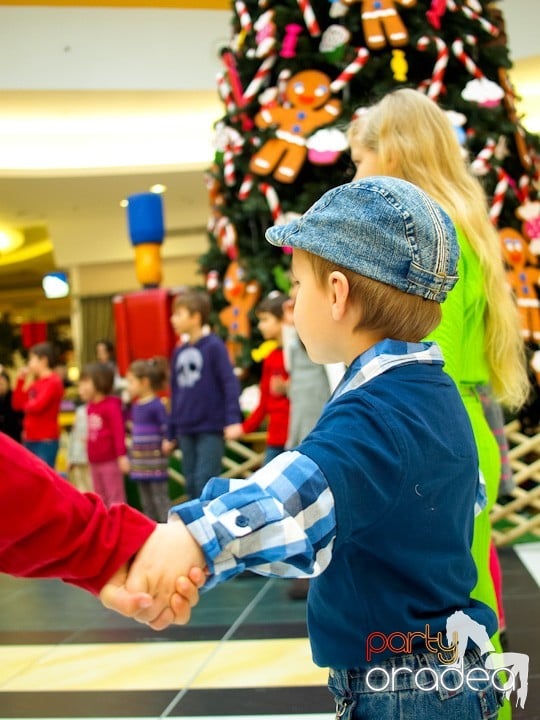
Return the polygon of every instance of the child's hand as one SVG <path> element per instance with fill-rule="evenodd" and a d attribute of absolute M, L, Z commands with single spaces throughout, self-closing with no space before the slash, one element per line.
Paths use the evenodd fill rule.
<path fill-rule="evenodd" d="M 104 606 L 117 612 L 127 617 L 134 617 L 140 611 L 152 606 L 153 602 L 153 598 L 150 594 L 142 592 L 131 593 L 126 589 L 125 584 L 128 573 L 128 567 L 127 564 L 117 570 L 116 572 L 102 588 L 99 596 L 101 601 Z"/>
<path fill-rule="evenodd" d="M 172 623 L 183 624 L 189 620 L 191 607 L 198 601 L 197 585 L 191 588 L 181 584 L 185 589 L 181 596 L 177 595 L 176 582 L 179 577 L 187 577 L 188 571 L 195 566 L 202 567 L 206 564 L 202 551 L 187 529 L 184 523 L 178 519 L 167 524 L 158 524 L 135 557 L 126 578 L 126 571 L 116 573 L 101 591 L 100 596 L 102 603 L 107 607 L 140 622 L 146 623 L 156 630 L 163 629 Z M 200 582 L 200 577 L 195 574 L 195 578 Z"/>
<path fill-rule="evenodd" d="M 280 375 L 275 375 L 270 378 L 269 386 L 270 394 L 282 396 L 287 394 L 289 384 L 287 379 Z"/>
<path fill-rule="evenodd" d="M 238 424 L 234 424 L 224 427 L 224 437 L 226 441 L 236 440 L 240 438 L 244 434 L 243 427 L 241 423 L 236 423 Z"/>
<path fill-rule="evenodd" d="M 175 448 L 176 444 L 175 441 L 166 439 L 162 441 L 162 451 L 164 455 L 168 456 L 172 453 Z"/>
<path fill-rule="evenodd" d="M 118 464 L 119 468 L 122 473 L 122 474 L 126 475 L 129 473 L 130 469 L 130 465 L 129 460 L 127 456 L 122 456 L 118 457 Z"/>
<path fill-rule="evenodd" d="M 176 591 L 171 598 L 171 609 L 174 615 L 174 624 L 184 624 L 189 621 L 191 614 L 191 609 L 199 602 L 199 595 L 198 591 L 204 584 L 206 580 L 206 575 L 205 571 L 198 567 L 193 567 L 189 572 L 188 577 L 182 576 L 177 578 L 175 586 Z"/>

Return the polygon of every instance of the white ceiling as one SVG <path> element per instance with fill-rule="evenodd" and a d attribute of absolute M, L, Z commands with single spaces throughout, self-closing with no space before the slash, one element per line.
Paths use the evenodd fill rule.
<path fill-rule="evenodd" d="M 148 9 L 22 7 L 0 6 L 0 222 L 17 227 L 45 226 L 50 232 L 56 263 L 62 266 L 96 262 L 98 258 L 130 259 L 132 251 L 127 240 L 124 213 L 117 204 L 125 195 L 146 190 L 154 182 L 164 182 L 169 188 L 165 198 L 167 228 L 204 227 L 208 211 L 202 171 L 212 160 L 212 121 L 221 114 L 214 79 L 219 66 L 218 49 L 228 41 L 230 13 L 223 11 Z M 512 57 L 524 74 L 521 79 L 529 101 L 539 98 L 537 29 L 540 24 L 539 0 L 508 0 L 500 4 L 506 18 Z M 30 281 L 16 274 L 28 265 L 7 267 L 0 256 L 0 284 L 4 285 Z M 118 151 L 128 149 L 127 158 Z M 515 73 L 514 81 L 523 94 Z"/>

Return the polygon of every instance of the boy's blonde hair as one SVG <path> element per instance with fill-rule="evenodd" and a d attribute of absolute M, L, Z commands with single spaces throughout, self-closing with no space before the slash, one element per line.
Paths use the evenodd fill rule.
<path fill-rule="evenodd" d="M 434 102 L 416 90 L 402 89 L 390 93 L 350 125 L 348 135 L 351 146 L 357 143 L 377 154 L 379 173 L 405 179 L 423 189 L 441 205 L 467 237 L 482 266 L 486 299 L 486 355 L 490 372 L 490 380 L 496 397 L 507 406 L 516 408 L 522 405 L 528 395 L 529 387 L 524 360 L 524 344 L 521 336 L 517 310 L 507 285 L 498 234 L 489 219 L 485 194 L 480 184 L 469 170 L 463 158 L 456 134 L 445 114 Z"/>
<path fill-rule="evenodd" d="M 349 297 L 351 304 L 359 309 L 360 320 L 353 330 L 363 329 L 382 333 L 385 337 L 408 342 L 418 342 L 439 324 L 441 317 L 441 307 L 439 302 L 404 292 L 387 284 L 366 277 L 311 253 L 304 251 L 318 284 L 323 287 L 330 273 L 337 270 L 344 274 L 349 284 Z"/>

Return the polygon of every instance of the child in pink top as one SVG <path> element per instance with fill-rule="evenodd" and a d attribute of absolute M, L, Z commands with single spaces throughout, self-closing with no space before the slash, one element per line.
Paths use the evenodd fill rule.
<path fill-rule="evenodd" d="M 81 374 L 79 385 L 79 393 L 82 400 L 87 403 L 88 427 L 87 446 L 90 469 L 95 492 L 101 496 L 107 506 L 120 502 L 126 502 L 124 475 L 129 472 L 129 463 L 126 450 L 124 424 L 120 398 L 112 395 L 114 380 L 114 371 L 111 366 L 100 363 L 93 363 L 86 366 Z"/>

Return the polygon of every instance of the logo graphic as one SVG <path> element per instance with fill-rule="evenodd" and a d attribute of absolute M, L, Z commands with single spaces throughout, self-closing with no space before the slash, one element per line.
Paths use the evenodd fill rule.
<path fill-rule="evenodd" d="M 203 363 L 203 356 L 199 349 L 194 347 L 188 347 L 179 353 L 176 363 L 176 371 L 179 387 L 192 387 L 200 380 Z"/>
<path fill-rule="evenodd" d="M 396 654 L 409 654 L 413 652 L 413 643 L 423 640 L 427 651 L 435 654 L 442 670 L 439 674 L 434 668 L 423 667 L 414 674 L 414 684 L 417 689 L 424 691 L 436 690 L 441 686 L 447 690 L 459 689 L 464 683 L 472 691 L 479 691 L 489 682 L 509 700 L 512 691 L 516 691 L 516 706 L 524 708 L 528 690 L 529 655 L 512 652 L 496 653 L 485 627 L 462 611 L 457 611 L 447 618 L 445 639 L 442 632 L 432 634 L 429 625 L 425 625 L 425 632 L 393 633 L 387 635 L 376 631 L 369 635 L 366 642 L 366 658 L 369 663 L 373 656 L 389 650 Z M 414 673 L 411 668 L 400 667 L 389 670 L 379 666 L 370 669 L 366 676 L 366 683 L 371 690 L 377 692 L 395 690 L 395 680 L 399 673 Z M 464 657 L 469 641 L 476 645 L 484 661 L 484 668 L 474 666 L 464 672 Z M 459 685 L 445 686 L 445 679 L 451 673 L 458 674 Z M 506 674 L 506 680 L 503 679 L 502 673 Z"/>

